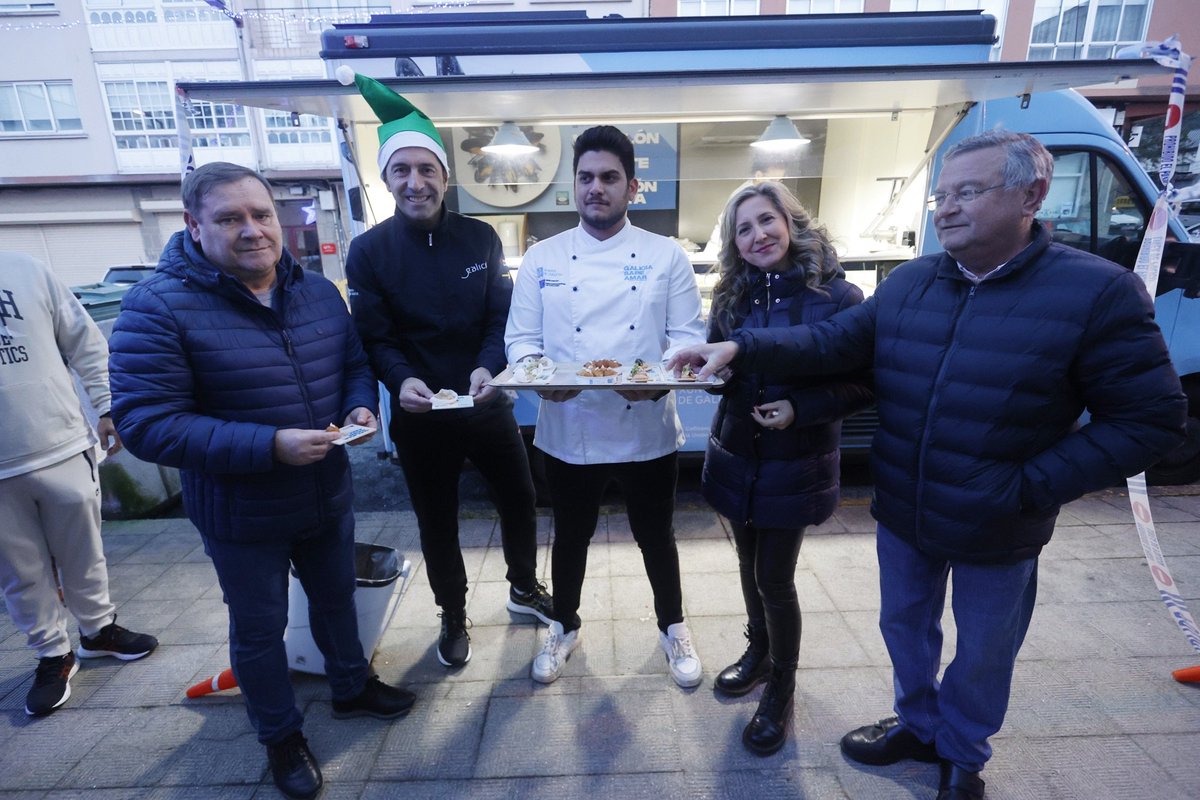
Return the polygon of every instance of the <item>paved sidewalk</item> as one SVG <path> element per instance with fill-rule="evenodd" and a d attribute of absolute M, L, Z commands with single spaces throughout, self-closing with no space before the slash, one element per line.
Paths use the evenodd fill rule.
<path fill-rule="evenodd" d="M 739 735 L 757 703 L 758 691 L 734 701 L 713 696 L 712 676 L 741 653 L 743 616 L 733 548 L 718 518 L 709 511 L 680 509 L 677 520 L 688 621 L 705 665 L 705 681 L 695 690 L 681 690 L 672 683 L 657 643 L 648 584 L 623 514 L 602 517 L 584 585 L 582 642 L 557 683 L 544 688 L 527 677 L 541 629 L 505 612 L 504 567 L 493 517 L 466 519 L 461 526 L 471 586 L 473 660 L 456 673 L 439 666 L 434 651 L 439 622 L 421 563 L 412 513 L 359 515 L 359 539 L 399 547 L 417 566 L 411 585 L 373 660 L 384 681 L 408 684 L 418 695 L 418 705 L 406 719 L 333 721 L 324 679 L 294 674 L 311 744 L 324 770 L 326 800 L 349 798 L 814 798 L 934 798 L 937 767 L 912 763 L 877 769 L 851 764 L 840 755 L 836 741 L 848 730 L 890 714 L 890 669 L 876 623 L 878 595 L 872 524 L 864 501 L 853 501 L 804 542 L 797 578 L 805 615 L 793 737 L 779 754 L 762 760 L 744 751 Z M 1042 560 L 1039 605 L 1016 674 L 1013 705 L 985 775 L 990 800 L 1193 800 L 1200 795 L 1200 686 L 1175 683 L 1170 671 L 1200 663 L 1162 606 L 1142 556 L 1125 496 L 1108 491 L 1069 505 Z M 104 658 L 83 663 L 67 705 L 48 718 L 32 720 L 22 712 L 35 663 L 6 615 L 0 613 L 0 798 L 278 798 L 236 691 L 188 701 L 185 688 L 227 666 L 226 617 L 215 575 L 189 522 L 167 519 L 104 523 L 113 593 L 123 625 L 157 634 L 163 644 L 153 656 L 130 664 Z M 1151 498 L 1163 551 L 1194 613 L 1200 615 L 1200 494 L 1184 489 Z M 538 565 L 548 573 L 548 546 Z M 541 517 L 545 543 L 550 519 Z"/>

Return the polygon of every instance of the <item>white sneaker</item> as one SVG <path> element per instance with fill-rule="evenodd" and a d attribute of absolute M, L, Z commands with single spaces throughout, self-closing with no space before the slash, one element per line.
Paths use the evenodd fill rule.
<path fill-rule="evenodd" d="M 561 622 L 552 621 L 549 626 L 541 652 L 535 658 L 532 665 L 531 676 L 534 680 L 546 684 L 551 683 L 558 679 L 571 653 L 579 644 L 579 629 L 564 634 Z"/>
<path fill-rule="evenodd" d="M 699 657 L 690 638 L 690 634 L 685 623 L 681 622 L 669 626 L 666 633 L 659 632 L 660 645 L 666 656 L 673 679 L 680 686 L 686 688 L 697 686 L 702 680 L 702 669 Z"/>

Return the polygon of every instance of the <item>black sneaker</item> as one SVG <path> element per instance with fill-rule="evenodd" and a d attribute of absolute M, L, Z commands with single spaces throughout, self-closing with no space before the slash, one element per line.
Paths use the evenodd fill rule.
<path fill-rule="evenodd" d="M 343 719 L 361 716 L 369 716 L 381 719 L 393 719 L 403 716 L 409 712 L 415 700 L 415 694 L 404 689 L 387 685 L 376 676 L 370 676 L 359 695 L 344 701 L 333 700 L 332 705 L 332 718 Z"/>
<path fill-rule="evenodd" d="M 268 763 L 275 785 L 287 797 L 296 800 L 309 800 L 319 793 L 323 785 L 323 779 L 318 765 L 301 732 L 297 731 L 277 744 L 267 746 Z"/>
<path fill-rule="evenodd" d="M 132 632 L 118 625 L 114 621 L 103 628 L 93 637 L 80 636 L 80 643 L 76 651 L 79 658 L 90 658 L 110 656 L 127 661 L 143 658 L 155 649 L 158 644 L 157 639 L 151 635 Z"/>
<path fill-rule="evenodd" d="M 539 619 L 542 623 L 549 625 L 553 620 L 553 599 L 543 583 L 537 582 L 530 591 L 521 591 L 514 586 L 510 588 L 509 598 L 505 607 L 512 613 L 533 616 Z"/>
<path fill-rule="evenodd" d="M 437 648 L 437 657 L 441 664 L 448 667 L 460 667 L 466 664 L 471 658 L 470 638 L 467 632 L 470 623 L 465 615 L 465 611 L 451 611 L 445 610 L 440 614 L 442 621 L 441 632 Z"/>
<path fill-rule="evenodd" d="M 27 696 L 25 710 L 27 715 L 35 717 L 47 715 L 65 703 L 71 693 L 69 679 L 77 673 L 79 666 L 74 654 L 69 652 L 62 656 L 41 658 L 36 670 L 33 684 Z"/>

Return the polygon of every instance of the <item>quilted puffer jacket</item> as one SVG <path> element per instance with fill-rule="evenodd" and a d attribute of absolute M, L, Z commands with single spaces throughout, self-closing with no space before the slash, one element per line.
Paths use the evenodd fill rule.
<path fill-rule="evenodd" d="M 702 473 L 703 494 L 713 508 L 730 519 L 764 528 L 799 528 L 824 522 L 838 505 L 839 491 L 841 419 L 868 406 L 873 398 L 869 376 L 862 371 L 851 375 L 793 379 L 740 370 L 721 390 L 722 399 L 714 419 Z M 862 291 L 839 276 L 824 287 L 824 292 L 805 287 L 800 271 L 759 274 L 743 307 L 736 311 L 735 325 L 747 329 L 778 328 L 821 321 L 841 310 L 862 302 Z M 755 405 L 788 399 L 795 411 L 796 421 L 786 429 L 765 429 L 750 417 Z M 711 329 L 709 341 L 720 341 L 720 334 Z"/>
<path fill-rule="evenodd" d="M 1136 275 L 1103 259 L 1051 241 L 1045 230 L 1035 223 L 1033 243 L 990 278 L 975 286 L 945 253 L 918 258 L 894 270 L 867 301 L 818 324 L 786 330 L 736 331 L 731 338 L 741 346 L 734 368 L 802 373 L 825 373 L 852 363 L 873 366 L 880 423 L 872 448 L 874 518 L 893 532 L 934 557 L 998 564 L 1033 557 L 1050 540 L 1060 505 L 1141 471 L 1182 442 L 1187 405 L 1145 289 Z M 1091 412 L 1088 423 L 1078 424 L 1083 410 Z"/>
<path fill-rule="evenodd" d="M 321 429 L 342 422 L 355 407 L 377 408 L 376 384 L 342 296 L 327 279 L 302 270 L 286 251 L 278 267 L 279 281 L 272 309 L 261 304 L 241 282 L 215 268 L 183 231 L 168 242 L 155 275 L 134 286 L 125 297 L 109 345 L 114 420 L 127 448 L 140 459 L 181 468 L 185 510 L 202 534 L 221 541 L 246 542 L 304 537 L 324 522 L 350 511 L 353 497 L 349 463 L 344 447 L 334 447 L 323 460 L 303 467 L 276 463 L 273 454 L 274 433 L 281 428 Z"/>

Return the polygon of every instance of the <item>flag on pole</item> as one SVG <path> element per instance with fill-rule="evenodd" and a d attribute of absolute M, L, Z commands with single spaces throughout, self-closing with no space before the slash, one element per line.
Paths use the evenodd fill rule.
<path fill-rule="evenodd" d="M 191 104 L 183 90 L 177 85 L 175 89 L 175 107 L 176 127 L 179 143 L 181 178 L 196 169 L 190 130 L 189 117 L 192 112 Z"/>
<path fill-rule="evenodd" d="M 235 23 L 236 26 L 240 28 L 243 24 L 242 17 L 231 10 L 223 0 L 204 0 L 207 4 L 221 12 Z"/>

